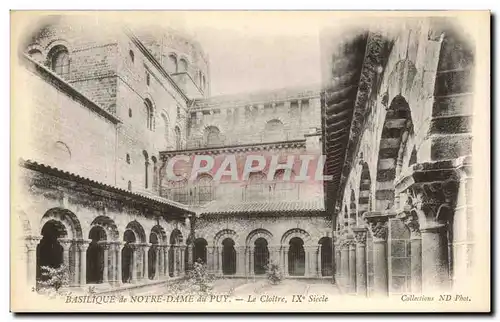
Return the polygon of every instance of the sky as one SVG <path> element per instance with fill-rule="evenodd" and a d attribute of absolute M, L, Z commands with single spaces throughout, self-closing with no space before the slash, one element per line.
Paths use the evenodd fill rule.
<path fill-rule="evenodd" d="M 192 11 L 188 12 L 176 12 L 148 13 L 148 21 L 169 26 L 187 33 L 199 42 L 209 57 L 210 69 L 211 96 L 223 95 L 291 87 L 318 85 L 321 81 L 319 39 L 317 17 L 304 12 L 242 11 L 235 12 L 225 11 L 221 12 L 209 11 Z M 140 19 L 136 16 L 134 20 Z"/>

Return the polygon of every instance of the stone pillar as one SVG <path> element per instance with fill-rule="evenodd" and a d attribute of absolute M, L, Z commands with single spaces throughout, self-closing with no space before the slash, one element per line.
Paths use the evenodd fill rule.
<path fill-rule="evenodd" d="M 26 273 L 27 283 L 29 287 L 36 287 L 36 276 L 37 262 L 36 253 L 37 247 L 39 243 L 42 238 L 41 236 L 28 236 L 25 238 L 26 252 L 26 266 L 27 270 Z"/>
<path fill-rule="evenodd" d="M 352 294 L 356 293 L 356 245 L 355 240 L 353 235 L 349 235 L 348 238 L 349 263 L 349 293 L 353 293 Z"/>
<path fill-rule="evenodd" d="M 420 229 L 422 240 L 422 274 L 423 280 L 422 291 L 425 293 L 446 291 L 449 287 L 449 282 L 448 259 L 447 252 L 448 246 L 446 233 L 447 233 L 445 224 L 436 224 Z"/>
<path fill-rule="evenodd" d="M 356 292 L 358 295 L 367 296 L 367 274 L 366 251 L 366 242 L 368 229 L 364 228 L 353 228 L 354 236 L 356 244 Z"/>
<path fill-rule="evenodd" d="M 142 278 L 140 279 L 147 280 L 145 281 L 149 280 L 149 250 L 151 246 L 151 244 L 146 243 L 142 245 L 143 249 L 143 257 L 144 255 L 143 262 L 143 266 L 142 266 L 144 270 L 142 274 Z"/>
<path fill-rule="evenodd" d="M 408 210 L 399 214 L 398 218 L 402 220 L 408 228 L 410 232 L 410 252 L 411 256 L 410 261 L 411 285 L 411 292 L 415 294 L 421 293 L 422 289 L 422 243 L 420 229 L 417 215 L 415 212 L 411 212 L 408 208 Z"/>
<path fill-rule="evenodd" d="M 86 269 L 87 265 L 87 260 L 86 262 L 87 256 L 87 250 L 91 241 L 89 240 L 81 240 L 79 243 L 79 254 L 80 258 L 79 262 L 80 266 L 80 274 L 79 283 L 82 287 L 86 285 L 87 283 Z"/>
<path fill-rule="evenodd" d="M 237 247 L 237 271 L 236 273 L 237 275 L 246 276 L 245 265 L 245 246 L 241 246 Z"/>
<path fill-rule="evenodd" d="M 173 259 L 169 258 L 169 254 L 168 251 L 170 246 L 169 245 L 165 245 L 163 248 L 163 256 L 164 262 L 163 260 L 165 274 L 165 278 L 168 279 L 170 278 L 170 261 Z"/>
<path fill-rule="evenodd" d="M 126 243 L 121 242 L 117 242 L 116 245 L 117 250 L 116 253 L 116 284 L 118 285 L 122 284 L 122 251 L 125 244 Z"/>
<path fill-rule="evenodd" d="M 388 220 L 388 216 L 378 213 L 367 213 L 364 217 L 368 224 L 368 226 L 373 237 L 373 259 L 374 281 L 374 295 L 381 296 L 388 296 L 388 267 L 387 244 Z"/>
<path fill-rule="evenodd" d="M 208 246 L 206 247 L 207 251 L 207 268 L 208 272 L 213 273 L 215 273 L 215 265 L 214 250 L 215 250 L 213 246 Z"/>
<path fill-rule="evenodd" d="M 337 284 L 341 279 L 341 271 L 340 267 L 341 263 L 341 241 L 340 237 L 336 236 L 334 236 L 334 251 L 335 255 L 334 266 L 334 277 Z"/>
<path fill-rule="evenodd" d="M 306 277 L 310 277 L 312 275 L 311 256 L 311 247 L 309 246 L 304 246 L 305 250 L 305 272 L 304 276 Z"/>
<path fill-rule="evenodd" d="M 161 260 L 160 255 L 161 257 L 160 247 L 159 245 L 155 245 L 155 250 L 154 248 L 156 260 L 155 263 L 155 269 L 154 280 L 158 280 L 160 279 L 161 265 L 160 267 Z"/>
<path fill-rule="evenodd" d="M 170 259 L 173 263 L 172 270 L 173 268 L 173 277 L 177 277 L 178 275 L 178 246 L 174 244 L 175 245 L 171 245 L 172 253 L 172 257 L 174 257 Z"/>
<path fill-rule="evenodd" d="M 131 283 L 137 283 L 138 277 L 137 279 L 138 271 L 137 273 L 138 261 L 138 251 L 140 250 L 139 245 L 134 243 L 130 243 L 129 245 L 132 249 L 132 260 L 131 267 L 132 265 L 131 273 L 132 277 L 131 279 Z"/>
<path fill-rule="evenodd" d="M 181 275 L 185 275 L 185 269 L 186 271 L 185 262 L 186 257 L 185 259 L 186 246 L 181 246 L 180 253 L 180 259 Z"/>
<path fill-rule="evenodd" d="M 110 244 L 106 241 L 99 241 L 98 243 L 99 247 L 103 250 L 103 276 L 102 283 L 108 283 L 109 281 L 109 249 Z"/>
<path fill-rule="evenodd" d="M 115 284 L 117 279 L 117 273 L 116 268 L 117 264 L 116 261 L 117 247 L 117 243 L 115 242 L 110 242 L 110 261 L 110 283 Z"/>
<path fill-rule="evenodd" d="M 71 267 L 70 262 L 69 254 L 71 247 L 73 243 L 73 240 L 65 238 L 59 238 L 58 240 L 63 249 L 63 265 L 66 267 L 69 279 L 70 280 L 72 280 L 73 276 L 75 273 L 74 267 Z"/>
<path fill-rule="evenodd" d="M 322 246 L 320 243 L 317 247 L 316 254 L 316 271 L 317 277 L 321 278 L 322 276 L 322 263 L 321 252 Z"/>
<path fill-rule="evenodd" d="M 340 249 L 341 253 L 340 274 L 340 283 L 344 288 L 348 290 L 349 288 L 349 244 L 348 240 L 344 237 L 341 241 Z"/>
<path fill-rule="evenodd" d="M 249 257 L 249 274 L 250 276 L 254 276 L 254 250 L 253 246 L 250 246 L 249 249 L 249 253 L 248 251 Z"/>
<path fill-rule="evenodd" d="M 193 267 L 193 247 L 194 247 L 192 243 L 191 243 L 187 246 L 188 252 L 188 270 L 191 270 Z"/>
<path fill-rule="evenodd" d="M 289 264 L 288 266 L 289 261 L 288 260 L 289 246 L 283 246 L 283 250 L 284 268 L 284 275 L 285 277 L 289 277 Z"/>

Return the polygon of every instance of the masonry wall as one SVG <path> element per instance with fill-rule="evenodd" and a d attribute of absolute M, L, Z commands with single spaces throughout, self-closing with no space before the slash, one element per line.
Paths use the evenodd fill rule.
<path fill-rule="evenodd" d="M 115 151 L 116 129 L 113 123 L 74 98 L 72 94 L 57 88 L 38 74 L 22 66 L 17 69 L 18 85 L 26 89 L 17 98 L 16 108 L 22 109 L 17 111 L 13 120 L 13 126 L 17 128 L 14 147 L 19 157 L 30 159 L 93 179 L 104 183 L 115 184 Z"/>

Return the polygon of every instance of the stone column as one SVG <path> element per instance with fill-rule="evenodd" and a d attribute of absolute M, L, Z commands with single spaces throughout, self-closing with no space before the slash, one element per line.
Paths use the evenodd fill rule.
<path fill-rule="evenodd" d="M 322 263 L 321 252 L 322 246 L 320 243 L 317 247 L 316 254 L 316 267 L 317 277 L 321 278 L 322 276 Z"/>
<path fill-rule="evenodd" d="M 356 244 L 356 292 L 358 295 L 367 296 L 367 274 L 366 251 L 366 242 L 368 229 L 364 228 L 353 228 L 353 231 Z"/>
<path fill-rule="evenodd" d="M 309 246 L 304 246 L 305 250 L 305 272 L 304 276 L 308 278 L 311 274 L 312 269 L 311 264 L 311 247 Z"/>
<path fill-rule="evenodd" d="M 36 287 L 36 276 L 37 262 L 36 253 L 37 247 L 39 243 L 42 238 L 41 236 L 29 236 L 25 238 L 26 252 L 26 264 L 27 269 L 26 273 L 27 283 L 29 287 Z"/>
<path fill-rule="evenodd" d="M 214 251 L 214 247 L 212 246 L 208 246 L 206 247 L 207 251 L 207 268 L 208 272 L 213 273 L 215 273 L 215 264 Z"/>
<path fill-rule="evenodd" d="M 235 272 L 239 275 L 244 276 L 246 275 L 245 267 L 244 262 L 245 264 L 245 246 L 240 246 L 238 247 L 237 248 L 237 272 Z"/>
<path fill-rule="evenodd" d="M 144 255 L 144 268 L 143 279 L 147 280 L 145 281 L 149 280 L 149 250 L 151 246 L 151 244 L 147 243 L 143 245 Z"/>
<path fill-rule="evenodd" d="M 73 240 L 65 238 L 59 238 L 58 240 L 60 244 L 63 248 L 63 265 L 66 267 L 69 279 L 71 280 L 75 271 L 73 267 L 71 267 L 69 259 L 69 254 L 71 247 L 73 243 Z"/>
<path fill-rule="evenodd" d="M 422 240 L 422 272 L 423 282 L 422 289 L 424 293 L 437 292 L 446 291 L 449 287 L 449 282 L 448 259 L 447 252 L 448 246 L 446 232 L 446 225 L 437 223 L 420 229 Z"/>
<path fill-rule="evenodd" d="M 334 272 L 336 284 L 337 283 L 341 280 L 341 268 L 340 270 L 341 262 L 341 242 L 340 237 L 336 236 L 334 236 L 334 251 L 335 255 L 334 266 Z"/>
<path fill-rule="evenodd" d="M 187 246 L 188 254 L 188 259 L 187 257 L 188 263 L 188 270 L 191 270 L 193 267 L 193 244 L 191 243 Z"/>
<path fill-rule="evenodd" d="M 112 242 L 108 243 L 110 244 L 110 252 L 111 256 L 110 263 L 111 263 L 110 268 L 110 283 L 115 284 L 117 279 L 117 273 L 116 269 L 117 265 L 116 261 L 117 247 L 117 242 L 112 241 Z"/>
<path fill-rule="evenodd" d="M 79 252 L 80 258 L 79 262 L 80 266 L 80 274 L 79 283 L 82 287 L 86 285 L 87 283 L 86 269 L 87 265 L 87 260 L 86 262 L 87 256 L 87 250 L 91 241 L 89 240 L 81 240 L 79 243 Z"/>
<path fill-rule="evenodd" d="M 249 262 L 250 266 L 249 268 L 250 272 L 249 274 L 250 276 L 254 276 L 254 250 L 253 246 L 250 246 L 249 249 L 249 253 L 248 251 L 249 257 Z"/>
<path fill-rule="evenodd" d="M 284 274 L 285 277 L 289 277 L 288 256 L 289 250 L 289 246 L 283 246 L 283 249 L 284 271 L 285 269 Z"/>
<path fill-rule="evenodd" d="M 131 273 L 132 277 L 131 279 L 131 283 L 137 283 L 138 277 L 137 266 L 138 268 L 138 251 L 140 250 L 139 245 L 134 243 L 130 243 L 129 245 L 132 249 L 132 261 L 131 265 L 132 265 Z"/>
<path fill-rule="evenodd" d="M 180 249 L 180 273 L 181 275 L 185 275 L 185 256 L 186 246 L 181 246 Z"/>
<path fill-rule="evenodd" d="M 165 272 L 165 278 L 168 279 L 170 278 L 170 261 L 173 259 L 169 258 L 169 254 L 168 251 L 170 246 L 169 245 L 165 245 L 163 248 L 163 257 L 164 261 L 163 261 Z"/>
<path fill-rule="evenodd" d="M 348 241 L 344 236 L 341 241 L 340 249 L 341 253 L 340 274 L 340 283 L 344 288 L 348 290 L 349 288 L 349 243 Z"/>
<path fill-rule="evenodd" d="M 173 262 L 173 277 L 177 277 L 178 275 L 178 246 L 176 245 L 172 245 L 171 248 L 173 249 L 172 254 L 173 258 L 171 259 Z"/>
<path fill-rule="evenodd" d="M 411 256 L 410 261 L 411 283 L 411 292 L 415 294 L 421 293 L 422 289 L 422 243 L 420 229 L 417 214 L 414 212 L 410 212 L 408 208 L 408 210 L 399 214 L 398 218 L 402 220 L 408 228 L 410 232 L 410 252 Z"/>
<path fill-rule="evenodd" d="M 125 244 L 126 243 L 120 242 L 116 242 L 116 250 L 117 248 L 116 255 L 116 284 L 118 285 L 122 284 L 122 251 Z"/>
<path fill-rule="evenodd" d="M 99 247 L 103 250 L 103 276 L 102 283 L 108 283 L 109 281 L 109 249 L 109 245 L 108 241 L 99 241 L 98 243 Z"/>
<path fill-rule="evenodd" d="M 378 296 L 388 296 L 388 267 L 387 244 L 388 220 L 388 216 L 378 213 L 367 213 L 364 217 L 368 224 L 369 229 L 373 237 L 373 259 L 374 281 L 374 294 Z"/>
<path fill-rule="evenodd" d="M 353 235 L 349 235 L 348 238 L 349 263 L 349 293 L 353 293 L 352 294 L 356 293 L 356 245 L 355 240 Z"/>
<path fill-rule="evenodd" d="M 152 247 L 154 247 L 155 257 L 155 270 L 153 278 L 155 280 L 159 280 L 160 270 L 160 248 L 158 244 L 156 244 Z"/>

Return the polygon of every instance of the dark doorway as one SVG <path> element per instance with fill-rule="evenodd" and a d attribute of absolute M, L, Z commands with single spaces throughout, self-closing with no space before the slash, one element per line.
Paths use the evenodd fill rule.
<path fill-rule="evenodd" d="M 53 220 L 49 220 L 42 228 L 42 235 L 43 237 L 37 247 L 37 279 L 42 280 L 47 278 L 42 276 L 41 266 L 47 266 L 53 268 L 59 268 L 63 263 L 63 249 L 58 240 L 58 238 L 64 237 L 66 233 L 65 229 L 61 222 Z"/>
<path fill-rule="evenodd" d="M 269 256 L 268 245 L 267 241 L 263 238 L 259 238 L 255 241 L 254 246 L 254 274 L 256 275 L 260 275 L 265 274 L 267 265 L 269 260 Z"/>
<path fill-rule="evenodd" d="M 236 273 L 236 252 L 234 248 L 234 242 L 231 238 L 226 238 L 222 243 L 223 247 L 222 254 L 222 268 L 223 274 L 228 275 L 232 275 Z"/>
<path fill-rule="evenodd" d="M 152 244 L 149 250 L 148 251 L 147 257 L 148 263 L 148 271 L 147 273 L 150 280 L 155 278 L 156 273 L 157 275 L 156 268 L 156 264 L 158 260 L 157 256 L 157 252 L 159 243 L 157 235 L 155 233 L 151 233 L 150 236 L 150 243 Z"/>
<path fill-rule="evenodd" d="M 196 262 L 200 262 L 204 264 L 208 263 L 207 262 L 207 242 L 204 238 L 199 238 L 195 240 L 194 245 L 194 261 Z"/>
<path fill-rule="evenodd" d="M 96 283 L 102 283 L 103 279 L 104 270 L 104 252 L 102 248 L 98 241 L 106 240 L 106 235 L 104 229 L 100 226 L 95 226 L 90 230 L 89 237 L 91 241 L 87 250 L 87 257 L 86 261 L 87 265 L 86 274 L 87 283 L 91 284 Z"/>
<path fill-rule="evenodd" d="M 290 244 L 288 255 L 288 267 L 290 276 L 305 276 L 305 252 L 303 247 L 304 243 L 302 239 L 297 237 L 295 237 L 290 240 L 289 246 Z"/>
<path fill-rule="evenodd" d="M 321 254 L 320 252 L 321 260 L 321 276 L 333 276 L 333 268 L 332 239 L 328 237 L 324 237 L 320 239 L 319 243 L 321 246 Z"/>
<path fill-rule="evenodd" d="M 124 234 L 124 242 L 126 243 L 122 251 L 122 283 L 130 283 L 132 279 L 132 275 L 133 269 L 132 270 L 133 262 L 133 249 L 131 243 L 135 243 L 135 234 L 130 230 L 126 230 Z"/>

